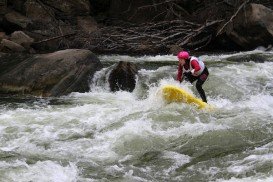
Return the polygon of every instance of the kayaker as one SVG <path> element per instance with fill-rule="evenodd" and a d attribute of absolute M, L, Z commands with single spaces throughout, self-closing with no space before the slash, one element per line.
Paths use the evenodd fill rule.
<path fill-rule="evenodd" d="M 186 80 L 187 80 L 191 83 L 192 83 L 197 80 L 196 84 L 196 88 L 203 102 L 207 102 L 206 95 L 202 87 L 202 86 L 207 79 L 209 75 L 209 72 L 203 61 L 202 61 L 196 57 L 192 56 L 191 57 L 187 51 L 182 51 L 178 53 L 177 57 L 179 61 L 178 67 L 177 80 L 180 81 L 180 84 L 183 80 L 185 75 Z"/>

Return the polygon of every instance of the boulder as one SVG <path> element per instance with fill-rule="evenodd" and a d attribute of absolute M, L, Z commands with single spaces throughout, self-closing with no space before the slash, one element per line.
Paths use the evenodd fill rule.
<path fill-rule="evenodd" d="M 24 33 L 25 32 L 20 31 L 16 31 L 12 33 L 10 39 L 12 41 L 25 47 L 25 48 L 29 48 L 30 46 L 34 41 L 34 39 L 33 39 Z"/>
<path fill-rule="evenodd" d="M 247 49 L 251 49 L 255 48 L 259 46 L 267 46 L 273 42 L 273 11 L 270 9 L 262 5 L 252 3 L 243 8 L 229 25 L 227 26 L 226 31 L 227 36 L 237 44 L 241 46 L 242 48 Z"/>
<path fill-rule="evenodd" d="M 0 94 L 29 94 L 39 96 L 59 96 L 68 94 L 72 92 L 84 92 L 89 91 L 89 82 L 94 73 L 102 68 L 102 65 L 98 58 L 89 50 L 75 49 L 69 49 L 47 54 L 34 55 L 18 54 L 0 54 Z"/>
<path fill-rule="evenodd" d="M 10 13 L 5 14 L 3 21 L 3 26 L 7 33 L 11 33 L 17 30 L 19 30 L 26 29 L 26 28 L 31 22 L 31 20 L 25 16 L 15 11 L 8 12 Z"/>
<path fill-rule="evenodd" d="M 0 46 L 0 51 L 3 52 L 10 53 L 19 52 L 23 52 L 27 50 L 22 46 L 21 45 L 14 42 L 6 39 L 2 39 Z"/>
<path fill-rule="evenodd" d="M 137 67 L 134 63 L 128 62 L 120 61 L 113 69 L 110 74 L 108 80 L 110 87 L 111 91 L 114 91 L 123 90 L 131 92 L 134 90 L 136 83 L 136 76 L 138 72 L 138 68 Z"/>

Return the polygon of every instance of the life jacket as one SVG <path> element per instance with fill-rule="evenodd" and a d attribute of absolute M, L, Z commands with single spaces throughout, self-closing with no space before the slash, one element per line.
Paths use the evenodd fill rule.
<path fill-rule="evenodd" d="M 190 56 L 189 69 L 186 70 L 183 66 L 184 73 L 185 72 L 187 72 L 193 70 L 192 65 L 191 67 L 191 62 L 194 60 L 196 60 L 198 63 L 201 69 L 199 71 L 195 72 L 198 76 L 204 71 L 205 67 L 205 66 L 204 62 L 199 59 L 196 57 L 192 56 L 191 58 Z"/>

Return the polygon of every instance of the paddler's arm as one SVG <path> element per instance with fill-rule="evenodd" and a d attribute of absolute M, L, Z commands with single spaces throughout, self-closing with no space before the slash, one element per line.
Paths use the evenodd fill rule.
<path fill-rule="evenodd" d="M 178 67 L 177 80 L 181 83 L 183 80 L 183 70 L 181 65 L 179 63 Z"/>
<path fill-rule="evenodd" d="M 191 63 L 191 67 L 193 68 L 192 73 L 193 76 L 198 76 L 197 73 L 201 68 L 199 65 L 198 61 L 196 60 L 192 60 Z"/>

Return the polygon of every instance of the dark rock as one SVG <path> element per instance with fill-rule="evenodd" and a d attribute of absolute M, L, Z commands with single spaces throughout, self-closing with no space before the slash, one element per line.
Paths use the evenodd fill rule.
<path fill-rule="evenodd" d="M 34 39 L 33 39 L 24 33 L 25 32 L 20 31 L 16 31 L 12 33 L 10 39 L 12 41 L 25 47 L 25 48 L 29 48 L 30 46 L 34 41 Z"/>
<path fill-rule="evenodd" d="M 97 22 L 90 16 L 79 16 L 78 15 L 77 20 L 78 29 L 84 31 L 82 32 L 88 33 L 88 34 L 93 32 L 97 30 L 98 29 L 97 24 Z"/>
<path fill-rule="evenodd" d="M 12 41 L 6 39 L 2 39 L 0 46 L 0 51 L 3 52 L 9 53 L 20 52 L 24 52 L 27 50 L 24 47 L 19 44 L 16 43 Z"/>
<path fill-rule="evenodd" d="M 6 32 L 0 32 L 0 41 L 1 43 L 2 39 L 8 39 L 8 36 L 4 33 Z"/>
<path fill-rule="evenodd" d="M 164 18 L 164 14 L 161 13 L 164 12 L 164 4 L 159 6 L 148 6 L 153 4 L 153 0 L 142 0 L 134 1 L 126 0 L 124 1 L 111 1 L 110 7 L 109 11 L 110 17 L 123 20 L 124 21 L 135 23 L 139 23 L 148 22 L 154 20 L 161 20 Z"/>
<path fill-rule="evenodd" d="M 90 0 L 91 11 L 91 15 L 97 15 L 102 14 L 106 15 L 109 10 L 110 5 L 110 1 L 112 0 Z"/>
<path fill-rule="evenodd" d="M 72 92 L 84 92 L 89 91 L 89 81 L 95 72 L 101 69 L 102 65 L 98 58 L 89 50 L 71 49 L 60 51 L 48 54 L 34 55 L 6 54 L 0 54 L 0 93 L 11 94 L 30 94 L 38 96 L 59 96 L 68 94 Z"/>
<path fill-rule="evenodd" d="M 24 4 L 25 12 L 27 17 L 33 21 L 40 22 L 48 23 L 54 21 L 55 17 L 54 11 L 49 7 L 43 4 L 42 4 L 35 0 L 27 0 Z"/>
<path fill-rule="evenodd" d="M 226 35 L 236 43 L 247 50 L 255 48 L 259 46 L 267 46 L 273 42 L 273 11 L 265 6 L 258 4 L 251 4 L 246 6 L 246 8 L 240 11 L 240 12 L 228 26 L 226 30 Z"/>
<path fill-rule="evenodd" d="M 69 16 L 76 15 L 89 15 L 90 13 L 90 4 L 89 0 L 41 0 L 44 4 L 49 6 L 60 12 L 64 13 L 66 15 L 71 15 Z"/>
<path fill-rule="evenodd" d="M 236 55 L 226 58 L 227 61 L 234 62 L 251 62 L 262 63 L 266 62 L 269 58 L 264 54 L 254 53 L 251 54 L 237 55 Z"/>
<path fill-rule="evenodd" d="M 111 91 L 114 91 L 123 90 L 131 92 L 134 90 L 136 83 L 136 76 L 138 72 L 138 70 L 137 66 L 133 63 L 120 61 L 114 68 L 111 72 L 109 76 L 108 83 L 109 81 Z"/>
<path fill-rule="evenodd" d="M 8 12 L 10 13 L 5 14 L 3 21 L 3 27 L 6 33 L 9 34 L 15 31 L 20 30 L 26 29 L 27 26 L 32 23 L 30 19 L 23 15 L 15 11 Z"/>

